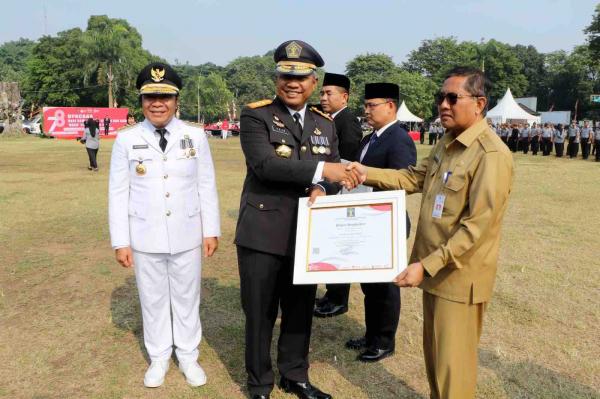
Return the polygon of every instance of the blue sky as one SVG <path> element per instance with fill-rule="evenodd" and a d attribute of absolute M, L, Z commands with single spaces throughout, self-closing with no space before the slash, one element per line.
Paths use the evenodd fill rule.
<path fill-rule="evenodd" d="M 576 45 L 584 43 L 585 37 L 582 31 L 590 22 L 598 0 L 458 0 L 452 1 L 406 0 L 310 0 L 264 1 L 174 0 L 168 1 L 112 0 L 94 1 L 76 0 L 3 0 L 0 30 L 0 43 L 21 38 L 37 39 L 45 33 L 53 35 L 60 31 L 78 26 L 84 28 L 90 15 L 105 14 L 113 18 L 125 18 L 143 35 L 143 47 L 171 62 L 176 61 L 197 64 L 208 62 L 224 65 L 236 57 L 262 54 L 288 39 L 302 39 L 313 45 L 325 59 L 325 69 L 332 72 L 343 72 L 347 61 L 359 54 L 370 52 L 383 52 L 392 56 L 397 63 L 402 62 L 411 50 L 417 48 L 422 40 L 443 36 L 455 36 L 460 40 L 478 41 L 492 38 L 512 44 L 532 44 L 541 51 L 570 50 Z"/>

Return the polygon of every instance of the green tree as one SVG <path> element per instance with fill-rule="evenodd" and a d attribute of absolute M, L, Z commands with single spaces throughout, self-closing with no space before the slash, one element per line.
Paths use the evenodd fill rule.
<path fill-rule="evenodd" d="M 523 94 L 527 96 L 532 96 L 537 97 L 538 110 L 544 110 L 549 108 L 548 99 L 549 90 L 548 83 L 548 73 L 546 67 L 546 58 L 543 53 L 539 53 L 533 45 L 526 46 L 518 44 L 512 47 L 512 51 L 523 65 L 522 72 L 528 83 L 527 87 Z"/>
<path fill-rule="evenodd" d="M 592 21 L 588 27 L 583 31 L 588 34 L 588 42 L 590 53 L 594 60 L 600 61 L 600 3 L 596 7 L 594 15 Z"/>
<path fill-rule="evenodd" d="M 596 119 L 600 118 L 600 111 L 591 103 L 590 95 L 600 90 L 600 65 L 591 58 L 589 46 L 577 46 L 571 54 L 561 51 L 554 52 L 547 55 L 547 66 L 551 91 L 550 96 L 550 102 L 555 110 L 571 110 L 578 120 L 586 117 Z"/>
<path fill-rule="evenodd" d="M 485 73 L 491 81 L 494 86 L 490 95 L 493 99 L 498 99 L 502 97 L 508 88 L 510 88 L 514 96 L 518 97 L 524 95 L 528 84 L 526 76 L 522 73 L 523 69 L 523 64 L 517 57 L 510 46 L 492 39 L 484 44 L 485 48 Z"/>
<path fill-rule="evenodd" d="M 196 120 L 197 115 L 198 97 L 200 108 L 200 118 L 206 122 L 213 122 L 219 119 L 227 118 L 234 96 L 228 88 L 224 79 L 217 73 L 214 72 L 205 77 L 199 75 L 196 80 L 189 80 L 184 83 L 184 88 L 181 93 L 180 98 L 180 114 L 183 119 Z"/>
<path fill-rule="evenodd" d="M 459 65 L 466 66 L 481 66 L 481 62 L 478 59 L 478 45 L 473 42 L 468 42 L 458 43 L 456 37 L 440 37 L 440 38 L 424 40 L 418 49 L 411 51 L 406 62 L 403 63 L 403 69 L 412 72 L 416 72 L 430 78 L 439 86 L 442 82 L 447 72 L 452 68 Z"/>
<path fill-rule="evenodd" d="M 79 101 L 85 90 L 80 90 L 83 86 L 83 59 L 79 56 L 83 41 L 83 33 L 78 27 L 70 30 L 59 32 L 56 37 L 44 36 L 34 46 L 30 57 L 27 62 L 23 93 L 27 101 L 37 107 L 42 105 L 57 106 L 67 106 L 84 105 Z"/>
<path fill-rule="evenodd" d="M 273 98 L 275 91 L 275 64 L 273 58 L 273 52 L 269 52 L 263 56 L 239 57 L 230 62 L 225 68 L 224 74 L 229 90 L 235 95 L 237 105 L 242 106 L 245 104 L 264 99 Z"/>
<path fill-rule="evenodd" d="M 121 96 L 125 96 L 124 91 L 128 91 L 133 89 L 138 71 L 148 62 L 151 57 L 149 53 L 142 49 L 142 38 L 135 28 L 131 27 L 127 21 L 120 19 L 111 19 L 104 15 L 99 16 L 91 16 L 88 21 L 88 25 L 84 37 L 84 45 L 82 51 L 82 55 L 85 61 L 85 83 L 95 82 L 100 85 L 105 85 L 107 89 L 107 102 L 109 107 L 113 107 L 115 103 L 115 92 L 120 91 Z"/>
<path fill-rule="evenodd" d="M 16 41 L 5 42 L 0 47 L 0 81 L 9 82 L 18 82 L 22 88 L 26 74 L 26 65 L 27 61 L 30 56 L 35 43 L 30 40 L 22 38 Z"/>

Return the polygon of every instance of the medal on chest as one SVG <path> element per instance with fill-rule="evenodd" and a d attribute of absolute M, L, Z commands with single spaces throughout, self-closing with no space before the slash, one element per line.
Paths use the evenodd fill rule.
<path fill-rule="evenodd" d="M 144 165 L 142 160 L 139 160 L 138 163 L 135 168 L 137 175 L 139 175 L 141 176 L 146 174 L 146 166 Z"/>

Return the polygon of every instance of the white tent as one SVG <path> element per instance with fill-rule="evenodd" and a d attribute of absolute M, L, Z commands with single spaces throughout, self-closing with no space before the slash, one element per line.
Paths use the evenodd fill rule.
<path fill-rule="evenodd" d="M 401 121 L 402 122 L 423 122 L 423 119 L 420 118 L 416 116 L 409 110 L 405 104 L 404 100 L 400 106 L 397 112 L 397 120 Z"/>
<path fill-rule="evenodd" d="M 515 102 L 509 87 L 504 95 L 494 108 L 487 112 L 486 117 L 496 123 L 503 123 L 509 120 L 524 120 L 530 123 L 536 122 L 540 124 L 540 117 L 532 115 L 523 110 L 516 101 Z"/>

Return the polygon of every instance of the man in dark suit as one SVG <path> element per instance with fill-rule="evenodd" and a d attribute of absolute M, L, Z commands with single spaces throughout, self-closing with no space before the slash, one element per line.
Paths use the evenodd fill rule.
<path fill-rule="evenodd" d="M 339 152 L 341 158 L 349 161 L 353 160 L 359 147 L 362 137 L 362 130 L 357 118 L 347 107 L 350 85 L 350 79 L 344 75 L 329 73 L 325 73 L 322 87 L 320 95 L 320 104 L 322 109 L 333 117 L 339 142 Z M 349 284 L 328 284 L 326 294 L 318 301 L 313 314 L 318 317 L 330 317 L 346 313 L 348 309 Z"/>
<path fill-rule="evenodd" d="M 277 359 L 282 389 L 307 399 L 326 399 L 331 397 L 310 384 L 308 376 L 308 356 L 316 285 L 292 285 L 298 198 L 309 195 L 311 204 L 320 195 L 338 193 L 340 186 L 326 181 L 346 177 L 345 166 L 339 163 L 338 142 L 332 119 L 326 114 L 314 108 L 307 107 L 307 101 L 317 85 L 316 68 L 325 64 L 314 48 L 300 40 L 283 42 L 275 51 L 277 97 L 273 100 L 264 100 L 248 105 L 241 113 L 240 139 L 247 166 L 247 172 L 242 191 L 235 241 L 237 248 L 242 306 L 246 317 L 245 338 L 245 362 L 248 375 L 248 390 L 253 398 L 268 398 L 273 388 L 274 380 L 270 352 L 273 327 L 281 307 L 281 322 Z"/>
<path fill-rule="evenodd" d="M 389 169 L 405 169 L 416 164 L 416 147 L 406 130 L 402 128 L 396 119 L 399 97 L 399 88 L 396 84 L 388 83 L 370 83 L 365 86 L 365 115 L 369 123 L 375 131 L 363 139 L 355 159 L 367 166 Z M 361 288 L 364 294 L 366 332 L 364 337 L 347 341 L 346 346 L 353 349 L 364 350 L 357 359 L 366 362 L 373 362 L 378 361 L 393 354 L 395 349 L 395 337 L 400 315 L 400 292 L 397 286 L 391 282 L 387 283 L 362 283 Z M 407 215 L 407 236 L 410 229 L 410 221 Z"/>

